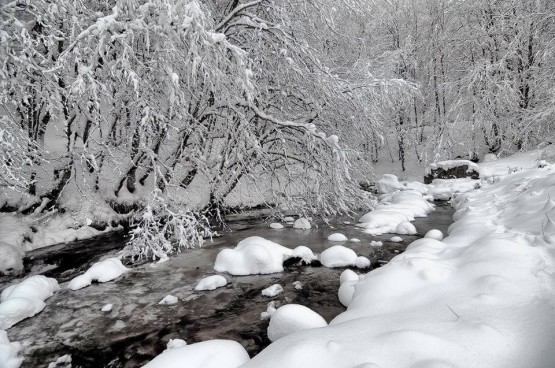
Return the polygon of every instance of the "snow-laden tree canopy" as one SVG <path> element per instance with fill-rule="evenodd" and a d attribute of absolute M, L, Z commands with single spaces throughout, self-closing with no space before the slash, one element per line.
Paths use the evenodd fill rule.
<path fill-rule="evenodd" d="M 324 64 L 322 50 L 315 47 L 323 36 L 304 24 L 308 15 L 314 25 L 328 12 L 330 3 L 267 2 L 134 1 L 77 2 L 60 0 L 56 1 L 15 1 L 2 6 L 1 75 L 2 153 L 7 169 L 2 172 L 2 207 L 29 213 L 69 212 L 73 217 L 91 219 L 95 226 L 135 221 L 140 225 L 133 233 L 133 242 L 139 254 L 162 256 L 176 242 L 183 247 L 199 244 L 207 226 L 205 215 L 218 216 L 232 195 L 241 204 L 240 186 L 254 188 L 263 195 L 258 201 L 271 206 L 286 203 L 289 208 L 320 214 L 338 214 L 371 204 L 370 198 L 358 188 L 359 176 L 353 171 L 352 154 L 335 134 L 339 124 L 353 124 L 342 111 L 364 111 L 363 105 L 382 94 L 379 89 L 390 82 L 376 79 L 370 74 L 355 86 Z M 333 23 L 322 30 L 333 36 Z"/>

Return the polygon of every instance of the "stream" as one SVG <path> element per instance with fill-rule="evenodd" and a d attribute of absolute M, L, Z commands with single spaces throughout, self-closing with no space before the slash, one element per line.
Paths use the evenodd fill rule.
<path fill-rule="evenodd" d="M 163 351 L 170 339 L 181 338 L 190 343 L 218 338 L 239 341 L 253 357 L 270 343 L 266 335 L 267 322 L 260 319 L 260 313 L 266 310 L 268 302 L 275 300 L 281 305 L 288 303 L 302 304 L 322 315 L 328 322 L 346 309 L 337 300 L 340 274 L 345 268 L 331 269 L 323 267 L 289 264 L 283 273 L 240 277 L 225 275 L 229 282 L 227 286 L 213 291 L 198 292 L 193 290 L 200 278 L 214 274 L 213 267 L 216 256 L 221 249 L 234 246 L 245 237 L 257 235 L 291 248 L 304 244 L 318 254 L 331 245 L 342 244 L 369 258 L 373 268 L 379 267 L 404 250 L 408 244 L 421 237 L 430 229 L 438 229 L 447 234 L 447 228 L 452 222 L 453 209 L 446 203 L 436 203 L 436 209 L 425 218 L 418 218 L 413 223 L 420 234 L 413 236 L 402 235 L 403 243 L 394 243 L 388 240 L 394 235 L 370 236 L 347 222 L 357 222 L 351 218 L 337 217 L 330 223 L 334 229 L 322 224 L 310 230 L 294 230 L 291 226 L 278 230 L 271 229 L 259 219 L 241 219 L 230 222 L 232 231 L 205 243 L 202 248 L 185 250 L 163 263 L 128 264 L 130 271 L 114 281 L 90 286 L 76 291 L 67 290 L 67 281 L 84 271 L 101 257 L 114 256 L 123 248 L 126 240 L 124 234 L 115 233 L 92 239 L 40 249 L 27 254 L 25 277 L 32 273 L 57 278 L 63 288 L 46 301 L 47 306 L 42 312 L 17 324 L 8 331 L 9 340 L 21 342 L 23 346 L 20 354 L 25 357 L 22 367 L 46 367 L 62 355 L 72 354 L 72 367 L 136 367 L 144 364 Z M 351 238 L 359 238 L 361 242 L 335 243 L 325 239 L 332 232 L 340 232 Z M 281 284 L 285 292 L 273 298 L 262 296 L 261 290 L 275 283 Z M 179 297 L 179 303 L 172 305 L 159 305 L 160 300 L 169 294 Z M 0 282 L 0 290 L 19 280 L 2 278 Z M 383 247 L 371 247 L 370 240 L 383 241 Z M 101 308 L 109 303 L 114 305 L 111 311 L 102 313 Z M 303 290 L 296 290 L 291 284 L 300 280 Z"/>

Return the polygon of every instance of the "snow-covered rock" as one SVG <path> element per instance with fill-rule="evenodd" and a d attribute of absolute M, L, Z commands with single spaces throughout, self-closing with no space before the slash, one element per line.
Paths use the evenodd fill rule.
<path fill-rule="evenodd" d="M 396 243 L 402 242 L 404 240 L 400 237 L 398 236 L 394 236 L 390 238 L 390 241 Z"/>
<path fill-rule="evenodd" d="M 178 299 L 176 296 L 172 295 L 167 295 L 157 304 L 162 305 L 172 305 L 177 304 L 179 300 Z"/>
<path fill-rule="evenodd" d="M 343 271 L 340 276 L 340 284 L 343 284 L 344 282 L 351 281 L 358 281 L 359 279 L 359 275 L 352 270 L 348 269 L 347 269 Z"/>
<path fill-rule="evenodd" d="M 294 281 L 292 284 L 294 288 L 294 289 L 299 291 L 303 289 L 303 286 L 301 282 L 299 281 Z"/>
<path fill-rule="evenodd" d="M 308 263 L 317 258 L 308 247 L 302 246 L 292 249 L 288 248 L 276 243 L 257 236 L 253 236 L 243 240 L 233 249 L 223 249 L 217 256 L 214 269 L 218 272 L 227 272 L 234 275 L 266 274 L 279 272 L 283 272 L 283 261 L 293 257 L 299 257 Z"/>
<path fill-rule="evenodd" d="M 265 296 L 270 297 L 274 297 L 280 294 L 284 291 L 283 287 L 279 284 L 274 284 L 262 290 L 262 295 Z"/>
<path fill-rule="evenodd" d="M 396 192 L 388 195 L 382 198 L 382 202 L 372 211 L 367 213 L 360 218 L 359 222 L 356 226 L 364 229 L 364 232 L 374 235 L 380 235 L 386 233 L 393 233 L 397 232 L 397 228 L 400 224 L 412 221 L 417 217 L 424 217 L 435 208 L 427 201 L 420 192 L 409 190 L 404 191 Z M 401 225 L 400 231 L 411 231 L 412 227 Z"/>
<path fill-rule="evenodd" d="M 167 344 L 166 347 L 168 349 L 174 349 L 183 347 L 187 345 L 187 343 L 185 340 L 181 339 L 170 339 Z"/>
<path fill-rule="evenodd" d="M 390 174 L 384 174 L 381 179 L 376 182 L 377 189 L 379 193 L 384 194 L 391 193 L 400 190 L 404 189 L 404 186 L 399 181 L 397 176 Z"/>
<path fill-rule="evenodd" d="M 247 362 L 250 358 L 245 349 L 238 342 L 227 340 L 211 340 L 200 342 L 166 350 L 143 367 L 146 368 L 181 368 L 185 367 L 190 368 L 236 368 Z"/>
<path fill-rule="evenodd" d="M 200 280 L 194 289 L 194 290 L 201 291 L 207 291 L 214 290 L 220 287 L 226 286 L 228 282 L 226 278 L 224 276 L 218 275 L 212 275 L 204 278 Z"/>
<path fill-rule="evenodd" d="M 109 258 L 102 261 L 95 263 L 83 274 L 76 277 L 69 282 L 68 288 L 72 290 L 77 290 L 91 285 L 92 281 L 96 281 L 101 283 L 111 281 L 119 277 L 128 270 L 122 263 L 120 259 L 116 258 Z"/>
<path fill-rule="evenodd" d="M 273 314 L 275 313 L 276 309 L 276 301 L 270 301 L 267 306 L 267 310 L 261 313 L 260 315 L 260 319 L 262 320 L 266 320 L 270 319 Z"/>
<path fill-rule="evenodd" d="M 356 238 L 350 238 L 349 241 L 355 243 L 360 243 L 361 241 L 360 239 Z"/>
<path fill-rule="evenodd" d="M 294 222 L 293 227 L 295 229 L 307 230 L 312 228 L 310 227 L 312 227 L 309 220 L 305 218 L 299 218 Z"/>
<path fill-rule="evenodd" d="M 285 227 L 280 223 L 272 223 L 268 226 L 272 229 L 282 229 Z"/>
<path fill-rule="evenodd" d="M 21 347 L 21 344 L 17 342 L 10 342 L 7 335 L 6 331 L 0 329 L 0 367 L 5 368 L 19 368 L 24 358 L 18 356 L 19 351 Z"/>
<path fill-rule="evenodd" d="M 438 240 L 442 240 L 444 237 L 443 233 L 439 230 L 435 229 L 430 229 L 424 236 L 424 238 L 429 238 Z"/>
<path fill-rule="evenodd" d="M 324 266 L 329 268 L 355 266 L 361 268 L 366 268 L 370 266 L 370 262 L 367 258 L 363 257 L 358 257 L 356 253 L 351 249 L 348 248 L 341 245 L 335 245 L 323 251 L 320 256 L 320 261 Z"/>
<path fill-rule="evenodd" d="M 31 317 L 43 310 L 46 305 L 44 300 L 52 296 L 55 291 L 59 290 L 58 282 L 54 279 L 39 275 L 29 277 L 17 284 L 5 288 L 0 295 L 0 330 L 4 330 L 8 329 L 25 318 Z"/>
<path fill-rule="evenodd" d="M 417 231 L 415 227 L 412 223 L 408 222 L 403 222 L 397 225 L 395 233 L 402 235 L 413 235 L 417 233 Z"/>
<path fill-rule="evenodd" d="M 271 317 L 267 332 L 268 332 L 268 337 L 272 342 L 298 331 L 328 326 L 327 322 L 319 314 L 304 306 L 296 304 L 288 304 L 277 309 Z"/>
<path fill-rule="evenodd" d="M 295 220 L 295 218 L 288 216 L 286 217 L 285 218 L 284 216 L 283 221 L 288 222 L 294 222 Z"/>
<path fill-rule="evenodd" d="M 102 312 L 110 312 L 112 310 L 113 306 L 113 304 L 108 304 L 104 305 L 101 309 Z"/>
<path fill-rule="evenodd" d="M 4 242 L 0 241 L 0 274 L 4 274 L 19 273 L 23 270 L 23 258 L 24 254 L 23 250 L 19 247 L 13 246 Z"/>
<path fill-rule="evenodd" d="M 327 240 L 336 242 L 340 242 L 347 241 L 348 239 L 344 234 L 338 233 L 332 233 L 334 234 L 330 234 L 327 238 Z"/>

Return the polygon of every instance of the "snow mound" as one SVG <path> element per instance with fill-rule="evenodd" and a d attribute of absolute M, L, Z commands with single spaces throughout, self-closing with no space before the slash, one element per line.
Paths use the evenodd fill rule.
<path fill-rule="evenodd" d="M 333 233 L 327 237 L 327 240 L 332 241 L 338 242 L 347 241 L 348 239 L 344 234 L 338 233 Z"/>
<path fill-rule="evenodd" d="M 279 284 L 274 284 L 262 290 L 262 295 L 265 296 L 270 297 L 274 297 L 280 294 L 284 291 L 283 287 Z"/>
<path fill-rule="evenodd" d="M 404 240 L 400 237 L 398 236 L 394 236 L 390 238 L 390 241 L 396 243 L 402 242 Z"/>
<path fill-rule="evenodd" d="M 449 200 L 459 194 L 468 192 L 472 190 L 478 189 L 480 186 L 480 180 L 467 178 L 461 178 L 457 179 L 434 179 L 430 187 L 430 194 L 433 196 L 434 200 L 441 200 L 445 201 Z"/>
<path fill-rule="evenodd" d="M 301 282 L 299 281 L 294 281 L 292 284 L 295 289 L 299 291 L 303 289 L 303 286 Z"/>
<path fill-rule="evenodd" d="M 276 301 L 272 301 L 268 303 L 266 311 L 261 313 L 260 315 L 260 319 L 262 320 L 266 320 L 270 319 L 273 314 L 275 313 L 276 309 Z"/>
<path fill-rule="evenodd" d="M 384 194 L 390 193 L 404 189 L 404 186 L 399 181 L 397 176 L 390 174 L 384 174 L 381 179 L 376 182 L 377 189 L 379 193 Z"/>
<path fill-rule="evenodd" d="M 267 330 L 269 339 L 273 342 L 283 337 L 299 331 L 328 326 L 327 322 L 319 314 L 304 306 L 296 304 L 288 304 L 277 309 L 271 317 L 269 325 Z"/>
<path fill-rule="evenodd" d="M 269 274 L 283 271 L 283 261 L 293 257 L 299 257 L 309 264 L 313 259 L 317 259 L 309 248 L 302 246 L 292 249 L 286 247 L 258 236 L 253 236 L 240 241 L 234 249 L 224 249 L 217 255 L 214 269 L 218 272 L 227 272 L 234 275 Z"/>
<path fill-rule="evenodd" d="M 120 259 L 116 258 L 108 258 L 108 259 L 95 263 L 83 274 L 76 277 L 70 281 L 68 288 L 72 290 L 77 290 L 91 285 L 92 281 L 96 281 L 101 283 L 111 281 L 117 278 L 128 270 L 122 263 Z"/>
<path fill-rule="evenodd" d="M 226 278 L 220 275 L 213 275 L 204 278 L 200 280 L 194 289 L 195 290 L 199 291 L 214 290 L 220 287 L 226 286 L 228 282 Z"/>
<path fill-rule="evenodd" d="M 0 241 L 0 274 L 20 273 L 23 269 L 23 260 L 24 252 L 19 248 L 6 243 Z"/>
<path fill-rule="evenodd" d="M 324 266 L 329 268 L 355 266 L 361 268 L 366 268 L 370 266 L 370 262 L 367 258 L 363 257 L 358 257 L 356 253 L 351 249 L 348 248 L 341 245 L 335 245 L 323 251 L 320 256 L 320 261 Z"/>
<path fill-rule="evenodd" d="M 6 331 L 0 329 L 0 367 L 5 368 L 19 368 L 23 360 L 23 357 L 18 357 L 18 353 L 21 347 L 21 345 L 17 342 L 10 342 L 7 336 Z"/>
<path fill-rule="evenodd" d="M 268 226 L 272 229 L 282 229 L 285 227 L 280 223 L 272 223 Z"/>
<path fill-rule="evenodd" d="M 396 233 L 400 225 L 399 231 L 413 231 L 413 227 L 403 224 L 414 220 L 417 217 L 424 217 L 435 208 L 427 201 L 420 192 L 411 190 L 405 190 L 386 195 L 382 197 L 381 202 L 374 210 L 367 213 L 360 218 L 359 223 L 355 226 L 365 229 L 364 232 L 374 235 L 379 235 L 387 233 Z M 417 229 L 414 229 L 415 234 Z"/>
<path fill-rule="evenodd" d="M 173 305 L 178 303 L 178 298 L 175 296 L 171 295 L 167 295 L 157 304 L 162 305 Z"/>
<path fill-rule="evenodd" d="M 412 223 L 408 222 L 403 222 L 397 225 L 395 233 L 402 235 L 413 235 L 417 233 L 417 231 L 415 227 Z"/>
<path fill-rule="evenodd" d="M 360 239 L 356 238 L 350 238 L 349 241 L 355 243 L 360 243 L 361 241 Z"/>
<path fill-rule="evenodd" d="M 307 230 L 312 228 L 310 227 L 312 227 L 308 219 L 304 218 L 299 218 L 294 222 L 293 227 L 295 229 Z"/>
<path fill-rule="evenodd" d="M 208 341 L 200 342 L 166 350 L 143 367 L 146 368 L 180 368 L 184 367 L 191 368 L 236 368 L 250 360 L 248 353 L 238 342 L 227 340 L 210 340 Z"/>
<path fill-rule="evenodd" d="M 441 241 L 444 237 L 443 233 L 439 230 L 435 229 L 430 229 L 424 236 L 424 238 L 429 238 L 439 240 Z"/>
<path fill-rule="evenodd" d="M 187 345 L 187 343 L 185 340 L 176 338 L 178 339 L 170 339 L 167 344 L 166 347 L 169 351 L 169 349 L 174 349 L 183 347 Z"/>
<path fill-rule="evenodd" d="M 284 216 L 283 221 L 288 222 L 293 222 L 296 220 L 292 217 L 288 216 L 286 217 L 285 218 Z"/>
<path fill-rule="evenodd" d="M 36 275 L 28 278 L 17 284 L 10 286 L 3 290 L 0 296 L 0 330 L 6 330 L 22 320 L 26 318 L 31 317 L 43 310 L 46 305 L 44 300 L 52 296 L 54 292 L 60 289 L 58 283 L 55 279 L 50 278 L 40 275 Z"/>
<path fill-rule="evenodd" d="M 107 304 L 105 305 L 101 308 L 102 313 L 103 312 L 110 312 L 113 308 L 113 304 Z"/>

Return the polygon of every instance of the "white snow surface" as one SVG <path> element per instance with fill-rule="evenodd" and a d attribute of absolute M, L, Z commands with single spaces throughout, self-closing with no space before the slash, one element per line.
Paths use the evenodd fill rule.
<path fill-rule="evenodd" d="M 421 192 L 413 190 L 403 190 L 380 196 L 380 202 L 373 211 L 368 212 L 359 219 L 359 223 L 356 226 L 364 229 L 364 232 L 373 235 L 377 235 L 400 232 L 402 234 L 412 234 L 416 233 L 416 229 L 411 224 L 407 225 L 406 223 L 412 221 L 417 217 L 426 217 L 428 213 L 434 209 L 434 205 L 430 203 L 426 200 Z"/>
<path fill-rule="evenodd" d="M 5 288 L 0 295 L 0 330 L 6 330 L 26 318 L 31 317 L 43 310 L 46 305 L 44 301 L 52 295 L 55 291 L 59 290 L 58 282 L 54 279 L 39 275 L 34 275 L 18 283 Z"/>
<path fill-rule="evenodd" d="M 220 275 L 212 275 L 204 278 L 200 280 L 194 289 L 198 291 L 213 290 L 217 289 L 217 288 L 225 286 L 228 282 L 226 278 L 224 276 Z"/>
<path fill-rule="evenodd" d="M 323 251 L 320 256 L 320 261 L 324 266 L 329 268 L 355 266 L 359 268 L 366 268 L 370 266 L 370 261 L 366 257 L 358 256 L 355 251 L 351 249 L 341 245 L 335 245 L 328 248 Z"/>
<path fill-rule="evenodd" d="M 185 367 L 190 368 L 236 368 L 249 360 L 249 356 L 245 349 L 237 342 L 228 340 L 209 340 L 201 342 L 187 345 L 180 347 L 167 349 L 143 367 L 146 368 L 181 368 Z"/>
<path fill-rule="evenodd" d="M 309 220 L 305 218 L 299 218 L 294 222 L 293 227 L 295 229 L 307 230 L 312 228 L 310 227 L 312 227 Z"/>
<path fill-rule="evenodd" d="M 24 251 L 20 247 L 14 246 L 4 242 L 0 241 L 0 274 L 16 273 L 20 273 L 23 269 L 23 261 Z"/>
<path fill-rule="evenodd" d="M 398 243 L 403 241 L 404 240 L 400 237 L 398 236 L 394 236 L 390 238 L 390 241 L 393 242 Z"/>
<path fill-rule="evenodd" d="M 167 295 L 157 304 L 162 305 L 173 305 L 177 304 L 179 300 L 178 299 L 176 296 L 172 295 Z"/>
<path fill-rule="evenodd" d="M 283 287 L 279 284 L 274 284 L 262 290 L 262 292 L 261 292 L 263 296 L 272 297 L 274 297 L 280 294 L 284 291 Z"/>
<path fill-rule="evenodd" d="M 295 333 L 295 332 L 327 326 L 327 322 L 319 314 L 304 306 L 296 304 L 288 304 L 279 308 L 272 314 L 267 331 L 268 333 L 268 337 L 272 342 L 291 334 Z"/>
<path fill-rule="evenodd" d="M 224 249 L 217 255 L 214 268 L 217 272 L 227 272 L 232 275 L 240 275 L 263 274 L 275 273 L 283 271 L 283 261 L 292 257 L 301 257 L 305 262 L 309 263 L 317 258 L 308 247 L 302 246 L 292 249 L 286 247 L 258 236 L 253 236 L 240 241 L 234 249 Z"/>
<path fill-rule="evenodd" d="M 77 290 L 91 285 L 92 281 L 96 281 L 101 283 L 111 281 L 119 277 L 128 270 L 122 263 L 120 259 L 116 258 L 109 258 L 102 261 L 95 263 L 83 274 L 72 279 L 68 285 L 68 288 L 72 290 Z"/>
<path fill-rule="evenodd" d="M 471 172 L 473 171 L 480 172 L 479 168 L 477 164 L 471 161 L 467 160 L 447 160 L 445 161 L 437 162 L 430 164 L 426 170 L 426 175 L 430 174 L 431 170 L 435 170 L 440 168 L 446 170 L 466 165 L 468 167 L 466 172 Z"/>
<path fill-rule="evenodd" d="M 338 233 L 332 233 L 334 234 L 330 234 L 327 238 L 327 240 L 336 242 L 340 242 L 347 241 L 348 239 L 344 234 Z"/>
<path fill-rule="evenodd" d="M 548 166 L 544 168 L 532 168 L 507 174 L 475 191 L 459 195 L 453 202 L 456 222 L 449 228 L 449 236 L 441 241 L 431 238 L 418 239 L 389 263 L 362 276 L 352 287 L 353 294 L 346 311 L 335 318 L 328 327 L 303 331 L 283 337 L 268 347 L 241 368 L 263 367 L 374 368 L 472 367 L 491 368 L 551 368 L 555 361 L 555 317 L 555 222 L 555 203 L 549 199 L 555 197 L 555 171 Z"/>
<path fill-rule="evenodd" d="M 284 227 L 285 226 L 280 223 L 272 223 L 268 226 L 272 229 L 283 229 Z"/>
<path fill-rule="evenodd" d="M 436 229 L 430 229 L 424 236 L 424 238 L 429 238 L 439 240 L 443 240 L 444 236 L 444 235 L 440 230 Z"/>
<path fill-rule="evenodd" d="M 10 342 L 7 335 L 6 331 L 0 329 L 0 367 L 5 368 L 19 368 L 23 360 L 23 357 L 18 357 L 18 353 L 21 347 L 21 344 L 17 342 Z"/>
<path fill-rule="evenodd" d="M 105 305 L 101 308 L 102 313 L 103 312 L 110 312 L 113 308 L 113 304 L 107 304 Z"/>

